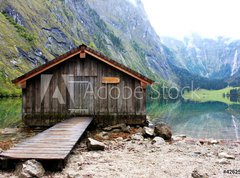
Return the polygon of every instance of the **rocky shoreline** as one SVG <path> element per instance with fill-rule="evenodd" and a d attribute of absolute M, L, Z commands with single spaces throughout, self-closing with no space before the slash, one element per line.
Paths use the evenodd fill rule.
<path fill-rule="evenodd" d="M 195 139 L 189 138 L 183 135 L 171 135 L 171 139 L 159 134 L 156 135 L 156 129 L 137 127 L 138 128 L 122 125 L 118 125 L 113 128 L 104 128 L 103 130 L 91 131 L 87 133 L 87 137 L 79 142 L 76 147 L 70 155 L 67 161 L 66 166 L 61 172 L 45 172 L 43 177 L 60 177 L 64 178 L 93 177 L 161 177 L 167 178 L 170 177 L 192 177 L 196 178 L 215 177 L 240 177 L 240 144 L 237 142 L 223 140 L 201 139 Z M 5 172 L 1 171 L 0 177 L 17 177 L 20 175 L 19 171 Z M 166 134 L 170 131 L 165 127 Z"/>

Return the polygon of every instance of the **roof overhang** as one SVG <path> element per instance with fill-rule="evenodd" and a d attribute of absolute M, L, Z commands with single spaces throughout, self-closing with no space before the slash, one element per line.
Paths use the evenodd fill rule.
<path fill-rule="evenodd" d="M 149 85 L 153 83 L 154 83 L 154 81 L 129 68 L 117 62 L 90 48 L 83 44 L 77 48 L 70 51 L 52 60 L 47 63 L 40 66 L 21 76 L 13 80 L 12 82 L 17 85 L 22 86 L 20 87 L 26 86 L 26 82 L 27 80 L 32 78 L 37 75 L 38 75 L 47 70 L 77 55 L 80 55 L 80 58 L 85 58 L 86 54 L 90 55 L 103 62 L 127 74 L 140 81 L 141 81 L 142 85 Z"/>

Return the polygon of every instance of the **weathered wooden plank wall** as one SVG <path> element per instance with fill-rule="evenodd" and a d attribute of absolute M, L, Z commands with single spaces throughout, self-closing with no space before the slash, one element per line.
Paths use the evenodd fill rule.
<path fill-rule="evenodd" d="M 78 55 L 46 71 L 41 75 L 52 75 L 52 78 L 46 91 L 42 101 L 41 100 L 41 76 L 39 75 L 27 80 L 26 89 L 23 89 L 23 114 L 25 115 L 63 113 L 68 113 L 70 109 L 77 111 L 79 115 L 107 115 L 111 114 L 122 115 L 145 115 L 145 106 L 146 102 L 144 89 L 141 94 L 139 87 L 138 92 L 134 95 L 135 88 L 141 86 L 140 81 L 98 60 L 91 56 L 87 55 L 83 60 Z M 115 84 L 106 84 L 102 83 L 102 77 L 116 77 L 120 78 L 120 82 Z M 64 102 L 61 104 L 57 98 L 53 98 L 57 86 Z M 88 84 L 70 83 L 71 79 L 80 82 L 86 81 L 93 86 L 89 88 Z M 87 97 L 83 99 L 86 89 L 94 89 L 93 90 L 93 94 L 88 93 Z M 68 77 L 68 81 L 63 80 L 65 76 L 70 75 L 73 77 Z M 73 92 L 74 96 L 71 98 L 70 92 Z M 143 99 L 139 99 L 134 96 L 141 97 Z M 111 92 L 112 97 L 107 94 Z M 131 88 L 132 93 L 127 87 Z"/>

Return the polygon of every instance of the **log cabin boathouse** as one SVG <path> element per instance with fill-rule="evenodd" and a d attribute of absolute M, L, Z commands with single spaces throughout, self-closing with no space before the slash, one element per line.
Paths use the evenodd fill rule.
<path fill-rule="evenodd" d="M 13 83 L 19 85 L 22 89 L 22 117 L 25 124 L 31 126 L 48 126 L 53 125 L 65 119 L 75 116 L 91 116 L 97 126 L 102 126 L 120 123 L 133 124 L 144 124 L 146 121 L 146 86 L 152 84 L 152 80 L 111 59 L 85 45 L 80 46 L 64 54 L 45 64 L 38 67 L 14 80 Z"/>

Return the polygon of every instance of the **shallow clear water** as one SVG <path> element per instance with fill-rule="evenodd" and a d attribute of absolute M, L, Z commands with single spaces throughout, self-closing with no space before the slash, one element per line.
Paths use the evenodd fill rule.
<path fill-rule="evenodd" d="M 22 103 L 21 98 L 2 98 L 4 99 L 0 99 L 0 148 L 4 149 L 8 149 L 10 147 L 15 143 L 30 136 L 32 136 L 41 131 L 41 130 L 26 128 L 22 127 L 23 125 L 21 119 L 21 111 Z"/>
<path fill-rule="evenodd" d="M 147 110 L 148 114 L 151 118 L 153 123 L 164 122 L 170 125 L 173 131 L 174 135 L 179 134 L 184 134 L 190 137 L 197 138 L 205 138 L 224 139 L 239 140 L 240 136 L 240 105 L 228 105 L 224 103 L 216 102 L 212 102 L 200 103 L 187 101 L 161 102 L 152 101 L 148 103 Z"/>
<path fill-rule="evenodd" d="M 184 134 L 190 137 L 199 138 L 229 139 L 236 140 L 240 140 L 240 104 L 232 105 L 228 105 L 224 103 L 216 102 L 199 103 L 195 102 L 185 101 L 164 101 L 160 102 L 154 101 L 149 101 L 147 105 L 147 113 L 152 119 L 153 123 L 164 122 L 170 125 L 172 129 L 174 134 Z M 1 133 L 5 131 L 5 128 L 15 128 L 21 125 L 21 107 L 22 103 L 20 98 L 12 98 L 8 99 L 0 99 L 0 135 L 0 140 L 5 140 L 8 138 L 15 137 L 19 133 L 7 134 L 1 134 Z"/>

